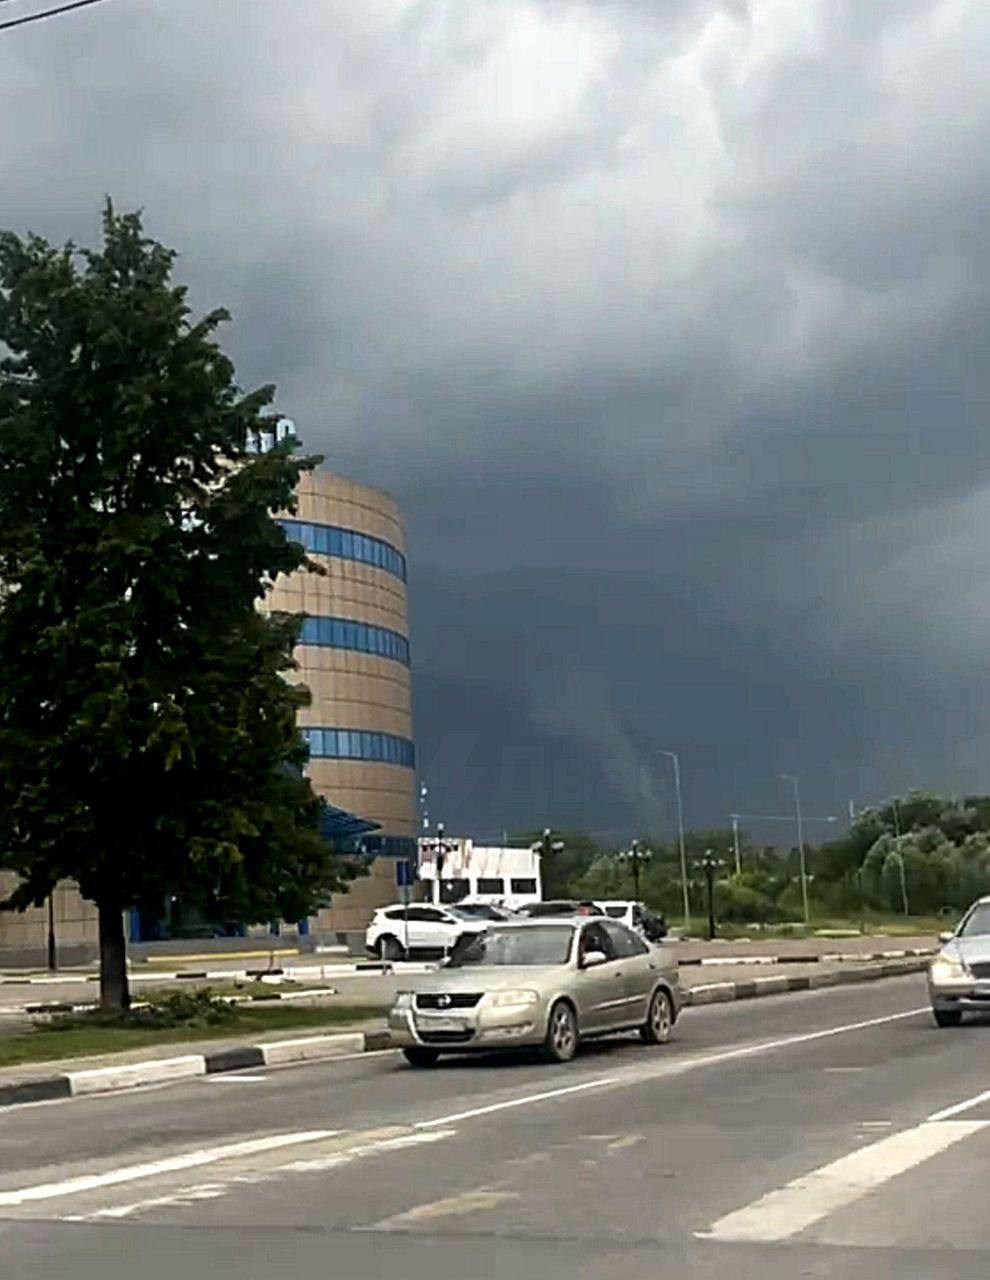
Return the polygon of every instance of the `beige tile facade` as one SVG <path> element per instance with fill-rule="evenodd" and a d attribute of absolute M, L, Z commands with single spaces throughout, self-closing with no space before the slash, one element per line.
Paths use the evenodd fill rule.
<path fill-rule="evenodd" d="M 410 668 L 391 658 L 309 644 L 296 650 L 299 669 L 294 678 L 309 688 L 313 703 L 299 716 L 303 725 L 383 732 L 412 740 Z M 383 627 L 408 637 L 406 584 L 401 578 L 373 565 L 327 555 L 311 554 L 326 574 L 298 573 L 277 583 L 268 600 L 269 607 L 318 616 L 331 616 Z M 416 837 L 414 770 L 385 763 L 313 758 L 309 770 L 315 789 L 334 805 L 381 823 L 383 836 Z M 405 537 L 398 506 L 388 495 L 320 470 L 303 477 L 295 520 L 347 529 L 384 540 L 405 556 Z M 315 935 L 362 929 L 376 906 L 396 900 L 395 860 L 380 857 L 371 864 L 368 876 L 357 880 L 311 923 Z M 74 885 L 65 883 L 55 891 L 56 934 L 60 947 L 94 948 L 98 942 L 96 906 L 83 900 Z M 17 955 L 42 964 L 47 941 L 48 920 L 46 907 L 20 914 L 0 912 L 0 957 Z M 0 872 L 0 900 L 8 894 L 15 884 L 13 876 Z"/>
<path fill-rule="evenodd" d="M 297 649 L 298 681 L 308 687 L 312 702 L 300 715 L 302 725 L 382 732 L 412 740 L 411 680 L 409 667 L 389 658 L 332 647 L 302 645 Z M 395 574 L 359 561 L 311 552 L 311 557 L 325 573 L 298 573 L 280 581 L 269 597 L 269 607 L 316 616 L 343 618 L 389 629 L 408 637 L 407 585 Z M 386 763 L 312 758 L 309 770 L 315 789 L 332 804 L 378 822 L 385 836 L 416 837 L 414 771 Z M 320 470 L 302 477 L 296 521 L 347 529 L 382 539 L 405 556 L 405 533 L 397 504 L 386 494 Z M 353 882 L 348 893 L 335 895 L 333 905 L 313 920 L 314 933 L 326 934 L 363 929 L 374 907 L 396 900 L 394 860 L 382 858 L 371 863 L 368 876 Z"/>
<path fill-rule="evenodd" d="M 76 886 L 70 882 L 60 882 L 54 893 L 55 940 L 60 948 L 95 947 L 98 942 L 98 925 L 95 905 L 81 897 Z M 39 964 L 46 951 L 48 931 L 48 913 L 46 907 L 30 909 L 22 913 L 0 912 L 0 958 L 6 953 L 16 953 L 27 956 Z M 0 900 L 6 898 L 16 886 L 17 878 L 10 873 L 0 872 Z"/>

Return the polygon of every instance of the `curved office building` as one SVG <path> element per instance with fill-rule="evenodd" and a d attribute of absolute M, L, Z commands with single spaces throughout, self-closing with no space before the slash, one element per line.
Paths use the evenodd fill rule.
<path fill-rule="evenodd" d="M 296 655 L 299 680 L 310 688 L 312 702 L 299 716 L 310 746 L 310 774 L 316 791 L 336 808 L 378 826 L 362 843 L 375 856 L 368 877 L 352 882 L 312 924 L 320 934 L 362 929 L 375 906 L 396 900 L 396 859 L 415 858 L 416 815 L 404 529 L 397 503 L 384 493 L 318 469 L 301 477 L 296 514 L 282 521 L 290 536 L 301 543 L 326 574 L 299 572 L 279 581 L 266 603 L 274 609 L 306 614 Z"/>

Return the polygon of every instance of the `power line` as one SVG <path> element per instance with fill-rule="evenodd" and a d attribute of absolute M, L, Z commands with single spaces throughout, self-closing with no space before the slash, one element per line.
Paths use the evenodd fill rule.
<path fill-rule="evenodd" d="M 102 2 L 102 0 L 71 0 L 71 2 L 43 11 L 0 22 L 0 31 L 36 22 L 61 15 L 80 8 L 88 7 Z"/>

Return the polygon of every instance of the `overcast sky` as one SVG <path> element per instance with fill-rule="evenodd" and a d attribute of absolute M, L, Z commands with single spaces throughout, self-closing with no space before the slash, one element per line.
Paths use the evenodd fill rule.
<path fill-rule="evenodd" d="M 670 749 L 680 751 L 689 825 L 724 823 L 729 812 L 786 813 L 783 771 L 800 774 L 807 812 L 823 816 L 913 785 L 990 791 L 988 309 L 990 302 L 990 5 L 981 0 L 112 0 L 64 17 L 0 33 L 0 225 L 92 242 L 104 191 L 123 207 L 144 206 L 150 231 L 177 248 L 197 306 L 229 305 L 235 316 L 224 337 L 245 386 L 273 380 L 305 443 L 342 473 L 391 489 L 409 521 L 418 756 L 435 817 L 480 836 L 546 822 L 624 836 L 671 827 Z"/>

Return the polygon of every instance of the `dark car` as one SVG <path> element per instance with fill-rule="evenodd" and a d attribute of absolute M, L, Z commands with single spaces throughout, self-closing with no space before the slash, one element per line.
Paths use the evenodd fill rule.
<path fill-rule="evenodd" d="M 529 903 L 522 907 L 517 913 L 520 917 L 529 918 L 538 918 L 556 916 L 605 916 L 605 911 L 595 903 L 590 901 L 564 900 L 551 900 L 535 903 Z"/>

